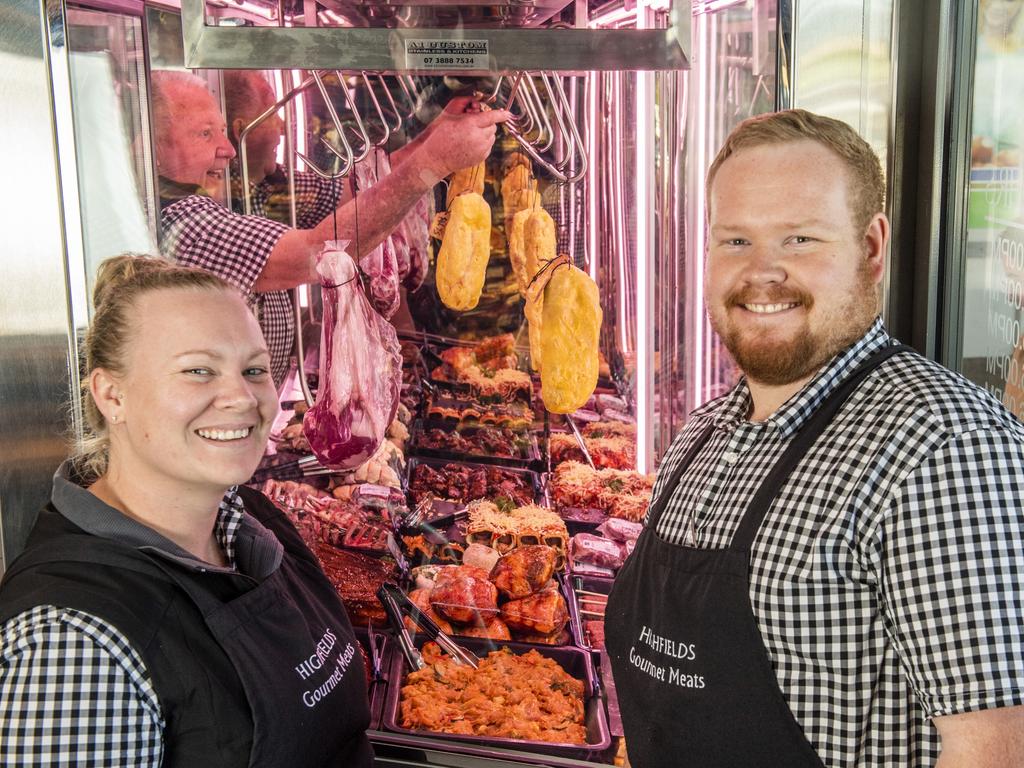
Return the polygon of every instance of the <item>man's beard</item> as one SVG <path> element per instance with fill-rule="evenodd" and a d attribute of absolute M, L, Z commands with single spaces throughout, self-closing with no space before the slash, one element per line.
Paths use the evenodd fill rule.
<path fill-rule="evenodd" d="M 709 311 L 710 322 L 738 366 L 750 380 L 770 386 L 782 386 L 808 378 L 822 367 L 834 356 L 849 346 L 866 332 L 877 315 L 877 293 L 865 266 L 860 273 L 857 288 L 847 296 L 847 300 L 823 319 L 817 334 L 805 322 L 792 337 L 770 342 L 758 338 L 748 330 L 745 334 L 728 317 L 727 312 L 733 307 L 755 300 L 760 303 L 798 303 L 806 318 L 814 305 L 814 298 L 805 292 L 784 289 L 766 290 L 740 289 L 726 297 L 724 313 L 720 317 Z"/>

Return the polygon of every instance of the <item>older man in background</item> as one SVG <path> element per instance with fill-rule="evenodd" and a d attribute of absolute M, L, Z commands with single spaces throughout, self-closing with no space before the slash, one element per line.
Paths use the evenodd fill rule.
<path fill-rule="evenodd" d="M 160 183 L 162 235 L 161 250 L 178 261 L 208 269 L 244 290 L 256 310 L 270 350 L 274 382 L 280 385 L 287 373 L 293 333 L 292 304 L 287 289 L 316 281 L 316 256 L 327 239 L 356 241 L 356 207 L 351 201 L 327 207 L 325 216 L 305 229 L 293 229 L 277 221 L 235 213 L 210 197 L 207 191 L 222 183 L 224 173 L 236 152 L 228 136 L 228 124 L 203 81 L 189 73 L 156 70 L 152 75 L 157 164 Z M 459 169 L 479 163 L 488 155 L 495 139 L 495 125 L 509 117 L 505 111 L 470 111 L 472 103 L 462 100 L 451 104 L 424 132 L 394 159 L 393 172 L 359 196 L 358 258 L 376 247 L 393 231 L 419 199 L 445 177 Z"/>

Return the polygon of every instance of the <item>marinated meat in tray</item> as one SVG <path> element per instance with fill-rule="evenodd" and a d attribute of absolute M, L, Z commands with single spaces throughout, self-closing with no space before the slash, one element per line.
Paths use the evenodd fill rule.
<path fill-rule="evenodd" d="M 366 624 L 370 619 L 379 625 L 388 619 L 376 595 L 377 591 L 385 581 L 395 581 L 397 576 L 396 569 L 388 561 L 378 559 L 356 552 L 340 550 L 323 543 L 318 543 L 312 548 L 329 580 L 343 601 L 351 621 L 355 624 Z"/>
<path fill-rule="evenodd" d="M 511 630 L 534 636 L 548 638 L 562 630 L 568 620 L 568 610 L 564 599 L 556 587 L 553 586 L 525 597 L 507 602 L 501 608 L 501 618 Z"/>
<path fill-rule="evenodd" d="M 519 505 L 533 503 L 535 491 L 530 476 L 495 467 L 472 467 L 451 463 L 438 468 L 425 464 L 417 464 L 408 488 L 415 504 L 428 494 L 441 498 L 456 501 L 468 501 L 487 498 L 506 498 Z"/>
<path fill-rule="evenodd" d="M 436 612 L 451 621 L 464 624 L 481 625 L 496 617 L 500 613 L 497 605 L 498 591 L 494 584 L 489 580 L 487 572 L 471 566 L 449 566 L 439 572 L 430 595 L 430 603 Z"/>
<path fill-rule="evenodd" d="M 636 469 L 636 448 L 635 439 L 619 435 L 600 437 L 583 436 L 584 442 L 596 468 L 607 468 L 623 470 Z M 550 461 L 553 467 L 566 461 L 585 462 L 582 451 L 573 436 L 567 433 L 552 433 L 549 442 Z"/>
<path fill-rule="evenodd" d="M 643 475 L 633 471 L 623 471 L 611 469 L 593 469 L 579 462 L 569 461 L 559 465 L 551 475 L 551 488 L 553 500 L 559 508 L 570 507 L 600 509 L 615 517 L 636 521 L 642 520 L 649 505 L 654 479 L 654 475 Z"/>
<path fill-rule="evenodd" d="M 546 545 L 520 546 L 513 550 L 499 560 L 491 572 L 490 576 L 496 587 L 507 597 L 514 600 L 526 597 L 542 589 L 554 575 L 557 558 L 556 550 Z"/>
<path fill-rule="evenodd" d="M 416 442 L 417 448 L 458 454 L 516 458 L 524 457 L 529 447 L 529 439 L 526 434 L 508 429 L 495 427 L 480 427 L 465 433 L 458 430 L 428 429 L 420 433 Z"/>
<path fill-rule="evenodd" d="M 417 587 L 409 596 L 416 604 L 429 606 L 432 615 L 441 616 L 454 635 L 505 640 L 511 639 L 546 645 L 564 645 L 570 641 L 564 630 L 569 617 L 567 604 L 552 576 L 557 553 L 549 547 L 540 545 L 520 548 L 498 559 L 490 571 L 470 565 L 456 566 L 424 566 L 413 569 Z M 488 549 L 480 545 L 473 545 L 479 550 Z M 491 561 L 490 557 L 479 557 L 484 561 Z"/>
<path fill-rule="evenodd" d="M 507 649 L 492 652 L 482 659 L 477 670 L 441 655 L 435 645 L 429 642 L 423 649 L 428 665 L 423 669 L 409 674 L 401 691 L 401 725 L 408 728 L 477 736 L 488 736 L 558 743 L 585 744 L 587 735 L 584 720 L 584 683 L 568 674 L 557 662 L 532 650 L 518 656 Z"/>

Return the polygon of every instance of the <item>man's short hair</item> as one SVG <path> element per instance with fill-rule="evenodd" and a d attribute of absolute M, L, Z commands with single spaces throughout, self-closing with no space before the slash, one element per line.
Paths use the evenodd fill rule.
<path fill-rule="evenodd" d="M 735 153 L 743 149 L 759 146 L 809 140 L 815 141 L 830 150 L 842 160 L 848 171 L 851 215 L 855 226 L 861 231 L 865 230 L 874 214 L 884 211 L 885 184 L 879 159 L 868 143 L 849 125 L 841 121 L 800 109 L 792 109 L 756 116 L 743 121 L 730 133 L 709 169 L 706 182 L 706 193 L 709 201 L 713 181 L 722 164 Z"/>
<path fill-rule="evenodd" d="M 225 108 L 229 137 L 233 144 L 237 141 L 230 127 L 235 118 L 242 117 L 247 124 L 268 105 L 264 104 L 268 90 L 273 95 L 273 87 L 259 70 L 224 70 L 223 75 Z"/>
<path fill-rule="evenodd" d="M 154 131 L 157 136 L 163 135 L 174 117 L 175 109 L 182 88 L 198 88 L 208 92 L 208 87 L 206 81 L 190 72 L 179 70 L 153 70 L 150 77 L 151 91 L 152 112 L 154 123 Z"/>

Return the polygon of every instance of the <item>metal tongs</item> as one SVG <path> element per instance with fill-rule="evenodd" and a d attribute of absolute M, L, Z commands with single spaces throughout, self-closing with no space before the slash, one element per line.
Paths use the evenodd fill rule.
<path fill-rule="evenodd" d="M 587 447 L 584 439 L 571 415 L 565 413 L 564 417 L 584 457 L 591 468 L 597 469 Z"/>
<path fill-rule="evenodd" d="M 410 666 L 415 669 L 424 669 L 425 663 L 420 652 L 416 647 L 405 625 L 403 613 L 407 615 L 423 630 L 425 634 L 458 662 L 476 669 L 479 665 L 479 657 L 458 645 L 428 616 L 421 611 L 401 590 L 397 585 L 390 583 L 383 583 L 376 593 L 387 613 L 401 650 Z"/>

